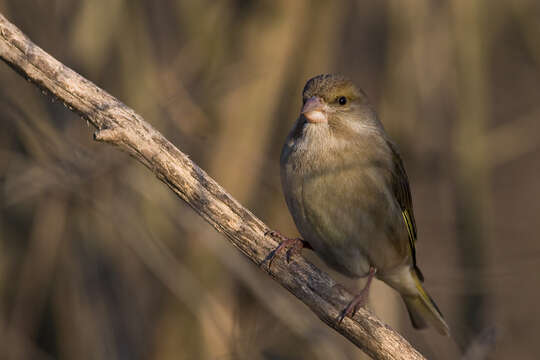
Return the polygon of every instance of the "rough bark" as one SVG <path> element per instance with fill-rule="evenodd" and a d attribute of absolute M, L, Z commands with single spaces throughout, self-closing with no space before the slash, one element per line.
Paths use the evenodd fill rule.
<path fill-rule="evenodd" d="M 334 280 L 300 256 L 293 256 L 292 261 L 287 263 L 284 256 L 277 256 L 270 270 L 266 258 L 278 245 L 275 239 L 267 235 L 269 228 L 233 198 L 218 184 L 139 115 L 109 94 L 58 61 L 29 40 L 23 33 L 0 14 L 0 58 L 29 81 L 62 102 L 70 109 L 98 128 L 94 135 L 95 140 L 111 144 L 126 152 L 141 162 L 218 231 L 226 235 L 229 241 L 262 270 L 271 276 L 303 302 L 323 321 L 359 347 L 375 359 L 425 359 L 406 340 L 365 309 L 360 309 L 354 319 L 346 318 L 340 323 L 336 320 L 339 313 L 353 296 L 335 285 Z"/>

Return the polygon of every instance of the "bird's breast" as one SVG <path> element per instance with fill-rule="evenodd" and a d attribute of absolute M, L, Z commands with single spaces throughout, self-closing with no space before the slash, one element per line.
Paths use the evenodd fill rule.
<path fill-rule="evenodd" d="M 384 156 L 380 158 L 372 153 L 363 153 L 361 149 L 342 148 L 338 150 L 332 147 L 314 143 L 312 138 L 307 144 L 296 143 L 288 148 L 286 143 L 282 155 L 281 168 L 282 184 L 287 204 L 300 233 L 329 265 L 344 274 L 355 277 L 362 276 L 368 272 L 370 264 L 376 262 L 382 267 L 391 260 L 386 259 L 388 245 L 387 232 L 389 214 L 395 213 L 395 202 L 389 190 L 385 160 Z"/>

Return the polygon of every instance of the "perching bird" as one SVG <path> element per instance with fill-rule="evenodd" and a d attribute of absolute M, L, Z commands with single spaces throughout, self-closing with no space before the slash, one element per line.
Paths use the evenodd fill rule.
<path fill-rule="evenodd" d="M 328 265 L 343 274 L 353 278 L 368 277 L 367 285 L 343 312 L 340 321 L 344 316 L 353 315 L 358 307 L 364 306 L 373 275 L 399 292 L 407 307 L 414 328 L 425 328 L 430 324 L 443 334 L 449 335 L 449 328 L 437 307 L 422 285 L 423 276 L 416 263 L 415 244 L 417 235 L 408 180 L 401 158 L 396 147 L 389 138 L 365 94 L 346 78 L 340 75 L 320 75 L 308 80 L 303 91 L 303 106 L 300 115 L 288 136 L 281 153 L 281 173 L 282 185 L 288 207 L 303 238 Z M 281 244 L 290 246 L 290 241 Z"/>

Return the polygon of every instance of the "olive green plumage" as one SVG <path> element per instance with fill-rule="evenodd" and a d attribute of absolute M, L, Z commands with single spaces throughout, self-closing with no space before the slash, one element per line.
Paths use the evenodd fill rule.
<path fill-rule="evenodd" d="M 303 108 L 286 141 L 281 154 L 281 178 L 286 201 L 295 222 L 303 237 L 329 266 L 350 277 L 362 277 L 367 275 L 371 266 L 377 270 L 376 277 L 394 288 L 402 295 L 414 326 L 422 329 L 431 323 L 442 334 L 448 334 L 448 327 L 436 306 L 422 286 L 423 277 L 416 263 L 415 243 L 417 234 L 408 179 L 400 156 L 395 145 L 389 139 L 368 100 L 367 96 L 348 79 L 339 75 L 319 75 L 309 80 L 303 90 Z"/>

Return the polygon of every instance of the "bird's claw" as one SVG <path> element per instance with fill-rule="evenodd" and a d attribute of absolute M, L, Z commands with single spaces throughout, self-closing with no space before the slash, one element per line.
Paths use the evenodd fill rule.
<path fill-rule="evenodd" d="M 357 296 L 355 296 L 345 309 L 341 312 L 337 318 L 338 323 L 342 324 L 341 323 L 346 316 L 350 316 L 352 318 L 360 308 L 366 306 L 368 298 L 370 286 L 373 278 L 377 272 L 376 268 L 372 266 L 369 270 L 367 277 L 367 281 L 364 287 Z"/>
<path fill-rule="evenodd" d="M 265 234 L 281 240 L 281 242 L 278 247 L 269 254 L 264 260 L 269 262 L 268 266 L 270 269 L 274 259 L 281 251 L 287 248 L 286 255 L 286 260 L 289 264 L 292 255 L 299 252 L 302 248 L 306 247 L 311 248 L 308 243 L 303 240 L 299 238 L 288 238 L 284 236 L 280 233 L 273 230 L 268 230 Z"/>
<path fill-rule="evenodd" d="M 338 323 L 341 323 L 345 317 L 349 316 L 352 318 L 360 308 L 365 306 L 367 303 L 367 298 L 366 294 L 363 290 L 359 295 L 355 296 L 353 299 L 347 306 L 343 311 L 341 311 L 337 319 Z"/>

